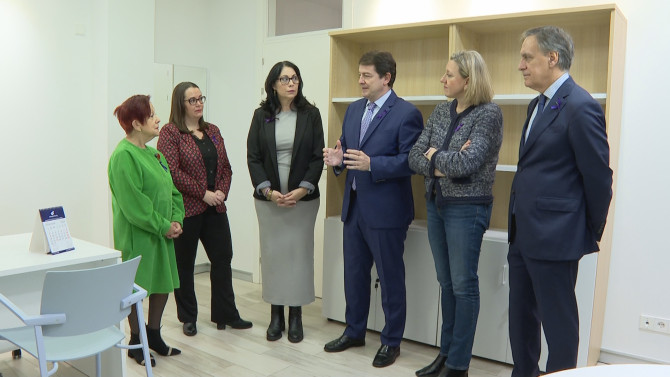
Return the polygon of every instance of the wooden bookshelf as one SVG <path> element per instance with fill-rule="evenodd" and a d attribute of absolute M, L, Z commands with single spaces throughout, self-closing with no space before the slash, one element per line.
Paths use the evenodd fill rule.
<path fill-rule="evenodd" d="M 358 60 L 363 53 L 370 50 L 384 50 L 392 53 L 397 63 L 397 77 L 393 88 L 399 96 L 415 104 L 427 120 L 436 104 L 446 100 L 440 81 L 449 57 L 453 52 L 465 49 L 474 49 L 481 53 L 491 72 L 495 95 L 494 100 L 503 110 L 504 134 L 494 189 L 494 204 L 491 225 L 492 230 L 506 232 L 510 188 L 518 158 L 519 143 L 528 103 L 538 94 L 524 86 L 522 77 L 517 69 L 520 59 L 521 33 L 528 28 L 545 25 L 555 25 L 563 28 L 572 36 L 575 46 L 575 54 L 570 73 L 577 83 L 586 89 L 603 105 L 606 114 L 608 137 L 611 149 L 610 164 L 614 172 L 614 192 L 616 185 L 623 90 L 623 75 L 626 34 L 626 20 L 614 4 L 544 11 L 446 20 L 400 25 L 337 31 L 331 32 L 330 95 L 327 144 L 332 146 L 340 135 L 343 118 L 348 105 L 361 97 L 358 82 Z M 588 360 L 589 365 L 595 364 L 599 355 L 612 234 L 614 203 L 613 199 L 598 259 L 593 316 L 591 326 Z M 330 168 L 327 175 L 326 216 L 340 216 L 345 177 L 335 177 Z M 423 177 L 414 176 L 413 183 L 416 220 L 426 220 Z"/>

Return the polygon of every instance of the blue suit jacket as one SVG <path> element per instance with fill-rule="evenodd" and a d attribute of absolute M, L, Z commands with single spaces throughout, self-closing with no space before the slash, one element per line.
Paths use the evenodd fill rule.
<path fill-rule="evenodd" d="M 599 250 L 597 243 L 602 235 L 612 195 L 612 171 L 609 166 L 609 147 L 607 139 L 604 116 L 601 105 L 586 91 L 569 78 L 558 90 L 532 127 L 527 141 L 522 140 L 529 120 L 538 100 L 533 100 L 528 107 L 528 114 L 523 130 L 517 170 L 512 185 L 509 212 L 509 239 L 525 256 L 542 260 L 577 260 L 585 254 Z"/>
<path fill-rule="evenodd" d="M 344 150 L 355 149 L 361 150 L 370 157 L 371 171 L 347 170 L 341 220 L 346 221 L 348 213 L 352 180 L 356 177 L 357 202 L 361 209 L 361 214 L 368 225 L 374 228 L 396 228 L 409 226 L 414 216 L 414 208 L 411 184 L 411 176 L 414 172 L 409 168 L 408 159 L 409 152 L 423 130 L 423 117 L 415 106 L 399 97 L 393 92 L 372 120 L 363 140 L 359 143 L 361 120 L 366 107 L 367 100 L 363 98 L 349 105 L 345 114 L 340 141 Z M 334 173 L 338 174 L 343 170 L 336 168 Z"/>

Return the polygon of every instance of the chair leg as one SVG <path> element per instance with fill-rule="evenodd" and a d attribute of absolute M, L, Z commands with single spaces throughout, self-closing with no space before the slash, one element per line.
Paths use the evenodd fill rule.
<path fill-rule="evenodd" d="M 152 368 L 153 359 L 152 359 L 149 351 L 147 335 L 146 331 L 146 327 L 144 324 L 144 317 L 143 312 L 142 301 L 135 303 L 135 304 L 140 333 L 140 341 L 142 345 L 144 360 L 151 360 L 151 362 L 145 362 L 145 366 L 147 377 L 153 377 Z"/>
<path fill-rule="evenodd" d="M 96 354 L 96 377 L 101 377 L 101 353 L 97 353 L 99 354 Z"/>
<path fill-rule="evenodd" d="M 44 345 L 43 335 L 42 331 L 42 327 L 38 325 L 34 327 L 38 359 L 38 363 L 41 377 L 48 377 L 49 375 L 47 365 L 46 355 L 46 351 Z"/>

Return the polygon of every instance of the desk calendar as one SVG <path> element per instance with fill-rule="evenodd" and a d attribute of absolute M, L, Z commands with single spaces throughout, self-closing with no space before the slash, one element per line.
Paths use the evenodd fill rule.
<path fill-rule="evenodd" d="M 40 209 L 35 228 L 34 227 L 30 247 L 30 251 L 47 252 L 51 254 L 56 254 L 74 249 L 74 245 L 68 228 L 63 208 L 63 206 Z"/>

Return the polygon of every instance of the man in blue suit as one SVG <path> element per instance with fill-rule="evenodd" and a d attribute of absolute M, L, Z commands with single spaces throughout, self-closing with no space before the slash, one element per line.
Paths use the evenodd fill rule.
<path fill-rule="evenodd" d="M 544 330 L 548 346 L 547 373 L 576 367 L 579 338 L 579 322 L 575 292 L 579 260 L 584 255 L 599 250 L 598 243 L 602 235 L 612 195 L 612 171 L 609 166 L 609 150 L 603 109 L 587 91 L 576 84 L 568 72 L 572 62 L 574 50 L 572 39 L 563 29 L 547 26 L 525 31 L 522 36 L 521 59 L 518 69 L 523 73 L 525 86 L 539 92 L 540 96 L 530 103 L 520 145 L 518 167 L 512 184 L 509 211 L 509 237 L 510 247 L 508 255 L 510 281 L 509 316 L 510 338 L 514 363 L 512 377 L 537 377 L 540 372 L 538 364 L 541 345 L 541 324 Z"/>
<path fill-rule="evenodd" d="M 344 223 L 343 238 L 344 276 L 346 307 L 345 315 L 347 326 L 342 336 L 326 344 L 324 348 L 325 352 L 340 352 L 352 347 L 364 345 L 370 301 L 372 263 L 376 264 L 381 286 L 382 305 L 386 322 L 381 334 L 381 345 L 373 361 L 374 367 L 384 367 L 392 364 L 399 354 L 406 318 L 405 273 L 403 257 L 404 243 L 409 225 L 414 218 L 414 210 L 410 177 L 413 173 L 408 164 L 408 154 L 423 129 L 423 117 L 415 106 L 398 97 L 392 89 L 396 74 L 396 64 L 391 53 L 372 51 L 363 55 L 359 62 L 359 83 L 364 97 L 348 106 L 343 122 L 342 133 L 334 148 L 324 148 L 324 163 L 333 167 L 336 175 L 347 169 L 341 219 Z"/>

